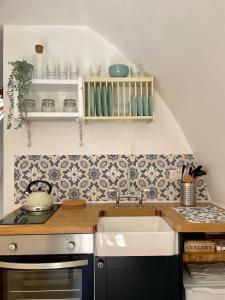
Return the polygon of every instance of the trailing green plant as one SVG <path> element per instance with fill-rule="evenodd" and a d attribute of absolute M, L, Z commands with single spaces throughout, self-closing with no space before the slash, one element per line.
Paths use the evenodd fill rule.
<path fill-rule="evenodd" d="M 17 104 L 18 114 L 18 121 L 15 129 L 21 128 L 23 121 L 23 116 L 27 113 L 26 109 L 25 100 L 27 95 L 28 95 L 32 77 L 33 65 L 24 60 L 21 61 L 17 60 L 15 61 L 10 61 L 9 64 L 12 68 L 8 83 L 7 90 L 7 94 L 9 98 L 10 103 L 9 108 L 9 112 L 7 118 L 7 129 L 10 129 L 12 126 L 13 113 L 15 109 Z M 17 96 L 17 102 L 15 99 Z"/>

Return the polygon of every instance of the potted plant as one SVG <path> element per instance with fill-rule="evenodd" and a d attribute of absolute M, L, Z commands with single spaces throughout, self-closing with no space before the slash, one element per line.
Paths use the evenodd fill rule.
<path fill-rule="evenodd" d="M 20 61 L 19 59 L 15 61 L 10 61 L 9 64 L 12 68 L 8 83 L 7 90 L 7 94 L 9 98 L 10 103 L 9 108 L 9 113 L 7 119 L 7 129 L 10 129 L 12 126 L 12 122 L 13 114 L 16 104 L 18 109 L 18 121 L 15 129 L 22 127 L 23 120 L 23 116 L 26 115 L 26 110 L 25 99 L 29 92 L 32 77 L 33 65 L 29 63 L 25 60 Z M 17 96 L 17 102 L 15 100 Z"/>

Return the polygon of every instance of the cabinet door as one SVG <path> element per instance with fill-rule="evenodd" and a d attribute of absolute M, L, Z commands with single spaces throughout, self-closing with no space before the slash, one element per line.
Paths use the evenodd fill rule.
<path fill-rule="evenodd" d="M 105 287 L 106 297 L 96 297 L 96 300 L 104 299 L 105 300 L 156 300 L 179 300 L 179 260 L 178 256 L 174 256 L 170 257 L 110 257 L 106 258 L 105 281 L 102 277 L 101 285 L 102 293 Z M 96 291 L 98 291 L 98 287 L 96 285 Z"/>

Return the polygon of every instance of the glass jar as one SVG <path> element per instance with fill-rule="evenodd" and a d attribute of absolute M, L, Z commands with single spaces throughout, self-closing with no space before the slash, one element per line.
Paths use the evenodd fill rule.
<path fill-rule="evenodd" d="M 33 75 L 34 79 L 42 79 L 43 77 L 43 49 L 44 49 L 43 45 L 37 44 L 36 46 L 35 44 L 35 49 L 34 62 Z"/>
<path fill-rule="evenodd" d="M 35 100 L 31 99 L 24 99 L 23 104 L 23 109 L 21 109 L 25 112 L 34 112 L 35 110 L 35 104 L 36 106 Z"/>
<path fill-rule="evenodd" d="M 41 108 L 42 112 L 55 112 L 55 100 L 51 99 L 43 99 L 42 102 L 42 106 Z"/>
<path fill-rule="evenodd" d="M 77 100 L 75 99 L 65 99 L 64 102 L 63 111 L 66 112 L 76 112 L 77 110 Z"/>

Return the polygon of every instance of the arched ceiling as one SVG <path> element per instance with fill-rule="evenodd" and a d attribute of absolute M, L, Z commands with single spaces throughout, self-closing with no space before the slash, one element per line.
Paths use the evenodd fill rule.
<path fill-rule="evenodd" d="M 212 200 L 225 204 L 225 140 L 224 136 L 225 124 L 225 0 L 100 0 L 47 0 L 43 1 L 25 0 L 0 0 L 0 20 L 1 24 L 66 25 L 88 25 L 117 47 L 133 61 L 142 64 L 156 76 L 156 88 L 177 120 L 188 140 L 196 156 L 202 164 L 208 167 L 208 185 Z"/>

